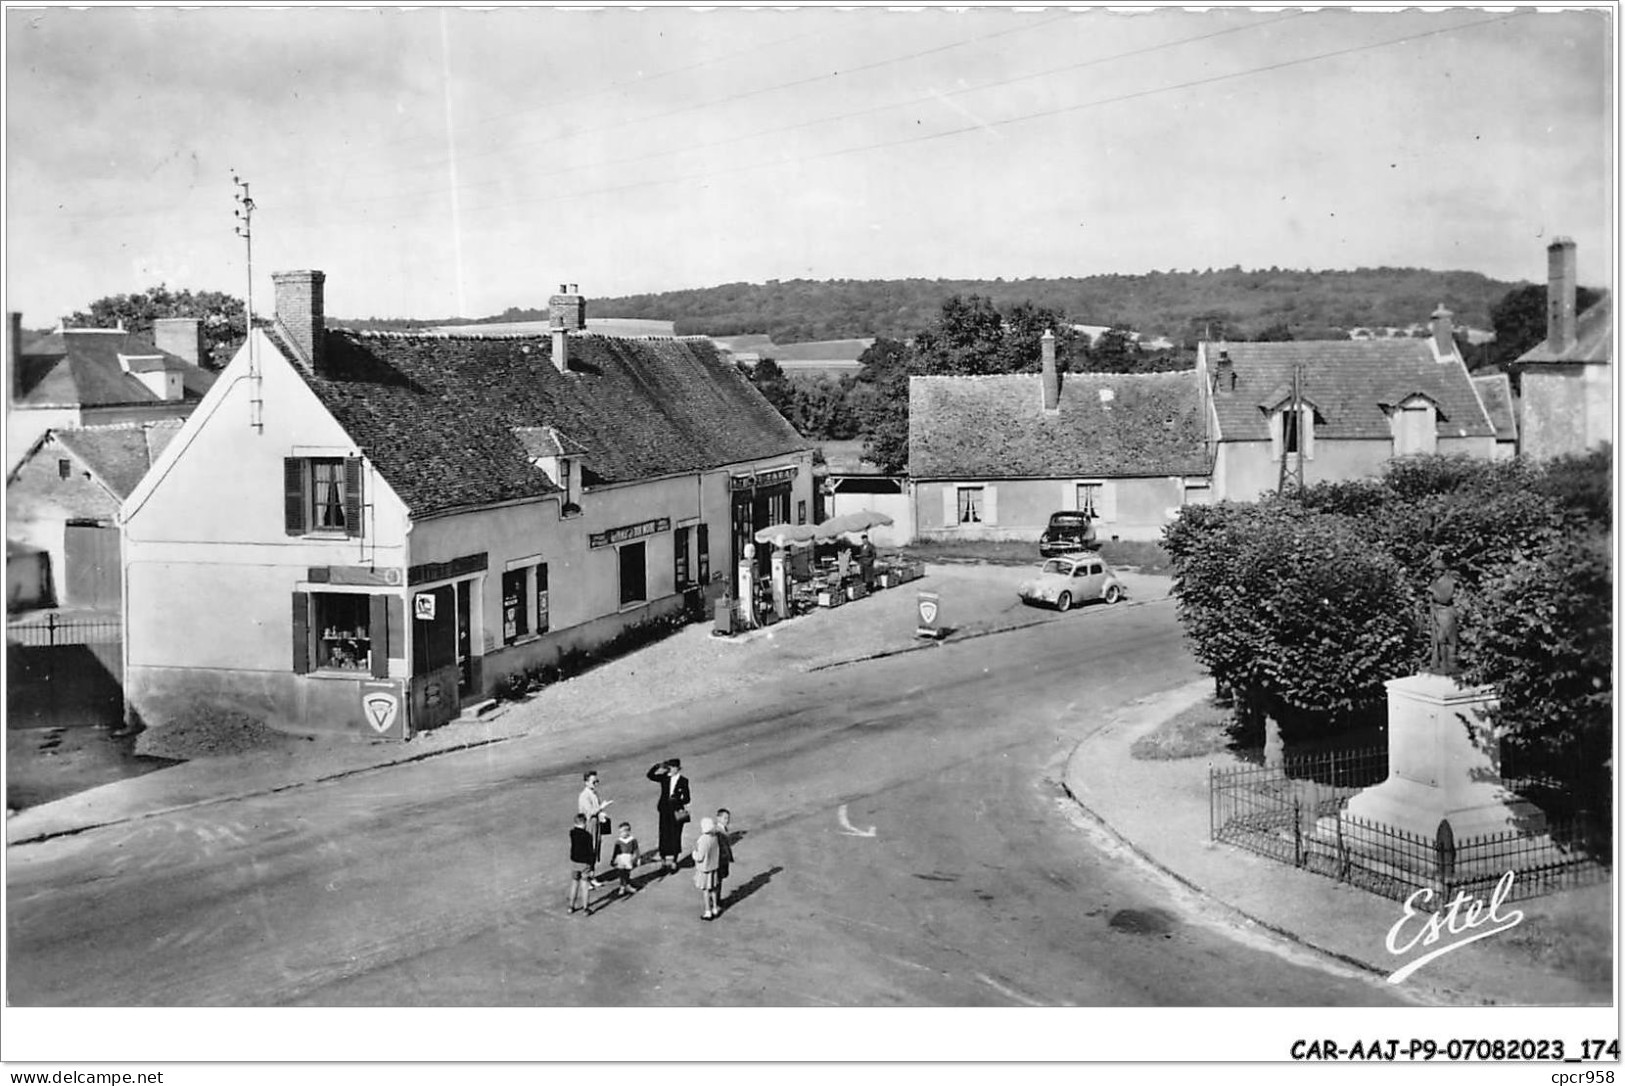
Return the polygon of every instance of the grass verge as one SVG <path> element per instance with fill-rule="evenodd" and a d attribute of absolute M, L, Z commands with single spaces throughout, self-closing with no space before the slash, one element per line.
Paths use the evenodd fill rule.
<path fill-rule="evenodd" d="M 1197 757 L 1229 750 L 1232 743 L 1233 714 L 1231 709 L 1218 705 L 1210 698 L 1188 708 L 1166 721 L 1155 730 L 1135 740 L 1131 747 L 1131 756 L 1138 760 L 1176 760 Z"/>

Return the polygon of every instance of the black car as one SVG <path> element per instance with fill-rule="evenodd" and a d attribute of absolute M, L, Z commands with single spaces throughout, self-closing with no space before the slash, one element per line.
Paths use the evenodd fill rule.
<path fill-rule="evenodd" d="M 1099 546 L 1093 524 L 1094 519 L 1087 511 L 1057 511 L 1051 515 L 1047 529 L 1040 535 L 1039 548 L 1042 556 L 1047 557 L 1096 550 Z"/>

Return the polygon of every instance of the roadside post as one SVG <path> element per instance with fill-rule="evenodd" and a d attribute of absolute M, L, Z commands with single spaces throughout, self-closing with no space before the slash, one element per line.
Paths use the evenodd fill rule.
<path fill-rule="evenodd" d="M 938 640 L 945 636 L 946 629 L 943 623 L 943 610 L 939 592 L 919 591 L 917 595 L 917 623 L 916 636 Z"/>

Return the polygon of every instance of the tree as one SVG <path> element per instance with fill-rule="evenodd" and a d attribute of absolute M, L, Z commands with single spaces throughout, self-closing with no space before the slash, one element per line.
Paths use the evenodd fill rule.
<path fill-rule="evenodd" d="M 913 358 L 912 350 L 899 341 L 880 338 L 859 357 L 861 366 L 852 395 L 852 409 L 865 440 L 865 457 L 889 473 L 905 473 L 908 465 L 908 379 Z"/>
<path fill-rule="evenodd" d="M 1113 327 L 1100 334 L 1088 351 L 1088 368 L 1091 372 L 1112 373 L 1138 372 L 1141 351 L 1131 332 L 1123 328 Z"/>
<path fill-rule="evenodd" d="M 757 363 L 750 375 L 753 384 L 779 413 L 789 419 L 793 413 L 794 392 L 789 381 L 774 359 L 764 356 Z"/>
<path fill-rule="evenodd" d="M 105 297 L 91 303 L 87 310 L 75 312 L 67 319 L 74 325 L 111 328 L 122 322 L 127 331 L 144 334 L 150 332 L 154 320 L 162 318 L 195 318 L 200 320 L 206 355 L 199 363 L 213 370 L 223 369 L 245 339 L 244 322 L 245 307 L 241 299 L 216 291 L 172 291 L 163 284 L 138 294 L 124 294 Z"/>

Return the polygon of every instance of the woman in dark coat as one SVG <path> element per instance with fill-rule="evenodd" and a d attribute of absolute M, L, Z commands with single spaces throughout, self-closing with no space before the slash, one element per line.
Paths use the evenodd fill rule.
<path fill-rule="evenodd" d="M 661 790 L 657 805 L 659 836 L 658 850 L 663 870 L 675 870 L 679 864 L 679 857 L 683 854 L 682 837 L 690 796 L 689 782 L 681 773 L 680 759 L 672 758 L 653 766 L 646 775 L 648 779 L 660 785 Z"/>

